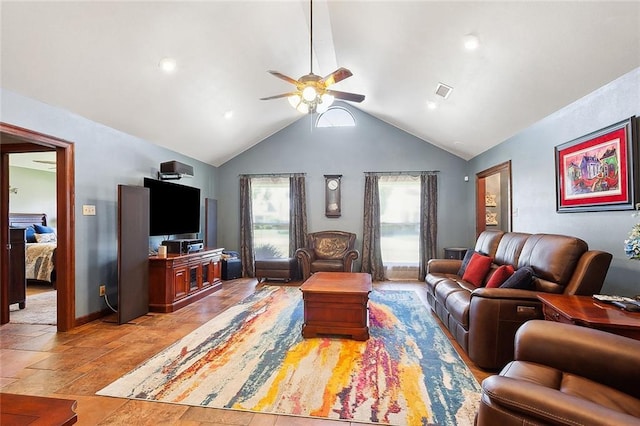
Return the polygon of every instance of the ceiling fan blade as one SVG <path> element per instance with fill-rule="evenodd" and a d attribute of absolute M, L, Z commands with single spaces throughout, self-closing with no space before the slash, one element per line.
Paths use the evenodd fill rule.
<path fill-rule="evenodd" d="M 351 71 L 343 67 L 341 67 L 332 73 L 321 79 L 321 83 L 322 83 L 327 87 L 339 82 L 353 75 Z"/>
<path fill-rule="evenodd" d="M 327 90 L 326 92 L 331 95 L 335 97 L 336 99 L 340 99 L 349 101 L 354 102 L 361 102 L 365 99 L 364 95 L 357 94 L 345 92 L 331 90 Z"/>
<path fill-rule="evenodd" d="M 297 92 L 288 92 L 290 93 L 286 93 L 272 96 L 268 97 L 260 98 L 260 100 L 268 100 L 281 98 L 288 97 L 298 94 Z"/>
<path fill-rule="evenodd" d="M 271 70 L 268 71 L 268 72 L 275 76 L 281 79 L 297 86 L 299 83 L 298 81 L 277 71 Z"/>

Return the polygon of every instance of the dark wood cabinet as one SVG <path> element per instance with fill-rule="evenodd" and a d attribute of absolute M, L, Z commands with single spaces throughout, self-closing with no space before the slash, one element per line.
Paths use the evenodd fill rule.
<path fill-rule="evenodd" d="M 464 259 L 464 257 L 468 249 L 466 248 L 455 247 L 453 248 L 445 248 L 444 251 L 444 257 L 447 259 L 456 259 L 460 260 Z"/>
<path fill-rule="evenodd" d="M 149 261 L 149 309 L 153 312 L 173 312 L 220 289 L 222 283 L 221 276 L 221 258 L 223 247 L 214 249 L 206 249 L 199 252 L 181 255 L 175 254 L 170 254 L 166 257 L 150 256 Z"/>
<path fill-rule="evenodd" d="M 20 309 L 24 309 L 26 305 L 26 279 L 25 275 L 26 261 L 26 251 L 25 228 L 9 228 L 9 240 L 10 244 L 9 257 L 9 305 L 18 303 Z"/>

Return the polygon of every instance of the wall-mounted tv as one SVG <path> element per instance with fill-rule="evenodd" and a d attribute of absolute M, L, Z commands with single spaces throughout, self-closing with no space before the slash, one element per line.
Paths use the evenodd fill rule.
<path fill-rule="evenodd" d="M 150 236 L 168 236 L 182 234 L 198 233 L 200 229 L 200 189 L 174 183 L 148 178 L 144 178 L 144 186 L 150 189 Z"/>

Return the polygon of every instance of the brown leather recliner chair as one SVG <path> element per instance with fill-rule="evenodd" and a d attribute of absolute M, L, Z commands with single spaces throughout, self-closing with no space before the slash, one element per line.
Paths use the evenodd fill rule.
<path fill-rule="evenodd" d="M 515 346 L 515 360 L 506 365 L 498 375 L 488 377 L 482 383 L 482 397 L 476 420 L 477 426 L 544 425 L 640 425 L 640 341 L 589 328 L 541 320 L 532 320 L 521 326 L 516 335 Z"/>
<path fill-rule="evenodd" d="M 354 249 L 355 243 L 356 235 L 352 233 L 341 231 L 321 231 L 307 234 L 307 247 L 296 250 L 296 257 L 299 261 L 300 267 L 304 280 L 308 279 L 311 274 L 317 272 L 351 272 L 353 261 L 359 258 L 359 252 Z"/>

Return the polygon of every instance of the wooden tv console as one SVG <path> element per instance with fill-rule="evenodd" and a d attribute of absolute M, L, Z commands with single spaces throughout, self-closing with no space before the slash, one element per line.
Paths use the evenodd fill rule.
<path fill-rule="evenodd" d="M 222 284 L 221 275 L 221 257 L 223 248 L 207 248 L 198 252 L 186 254 L 169 254 L 165 257 L 153 256 L 149 257 L 149 311 L 166 313 L 175 311 L 220 289 Z"/>

